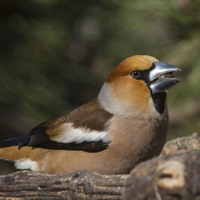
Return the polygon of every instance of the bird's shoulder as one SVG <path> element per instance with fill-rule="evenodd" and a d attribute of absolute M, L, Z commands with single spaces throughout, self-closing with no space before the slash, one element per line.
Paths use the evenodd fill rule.
<path fill-rule="evenodd" d="M 77 108 L 68 114 L 63 116 L 52 119 L 44 122 L 35 127 L 32 131 L 33 131 L 39 128 L 44 127 L 47 129 L 47 134 L 50 135 L 54 135 L 59 134 L 59 130 L 57 131 L 53 131 L 57 128 L 58 128 L 64 124 L 73 124 L 73 128 L 80 128 L 98 131 L 100 132 L 105 130 L 106 125 L 108 121 L 112 118 L 113 114 L 112 114 L 107 111 L 101 106 L 96 98 L 91 101 Z"/>

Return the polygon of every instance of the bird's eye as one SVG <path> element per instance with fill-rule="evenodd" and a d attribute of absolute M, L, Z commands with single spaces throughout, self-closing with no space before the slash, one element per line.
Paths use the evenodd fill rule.
<path fill-rule="evenodd" d="M 139 78 L 141 74 L 139 70 L 135 70 L 131 72 L 130 75 L 134 78 Z"/>

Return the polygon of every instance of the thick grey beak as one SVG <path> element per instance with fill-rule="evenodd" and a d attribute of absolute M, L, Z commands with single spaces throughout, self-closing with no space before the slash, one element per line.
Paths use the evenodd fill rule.
<path fill-rule="evenodd" d="M 183 71 L 181 69 L 173 65 L 156 61 L 153 64 L 154 67 L 153 68 L 150 72 L 149 74 L 150 88 L 153 94 L 159 93 L 161 92 L 165 92 L 171 87 L 177 83 L 181 81 L 181 79 L 179 78 L 174 77 L 173 72 L 179 71 Z"/>

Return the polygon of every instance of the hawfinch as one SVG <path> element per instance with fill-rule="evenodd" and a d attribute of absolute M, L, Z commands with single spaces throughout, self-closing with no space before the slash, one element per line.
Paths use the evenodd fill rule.
<path fill-rule="evenodd" d="M 129 173 L 132 168 L 140 162 L 153 157 L 159 155 L 165 142 L 168 126 L 168 114 L 166 104 L 167 91 L 172 86 L 179 82 L 179 78 L 174 77 L 173 72 L 181 71 L 178 67 L 168 64 L 160 62 L 153 57 L 144 55 L 136 55 L 126 59 L 117 66 L 108 76 L 97 97 L 86 104 L 76 109 L 67 115 L 46 121 L 33 128 L 31 132 L 20 137 L 9 139 L 5 141 L 11 145 L 0 149 L 0 159 L 8 160 L 14 162 L 17 169 L 28 169 L 55 174 L 62 174 L 85 169 L 104 174 L 116 174 Z"/>

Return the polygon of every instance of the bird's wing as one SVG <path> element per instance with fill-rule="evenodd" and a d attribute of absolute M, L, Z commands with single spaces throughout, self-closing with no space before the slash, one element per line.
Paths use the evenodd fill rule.
<path fill-rule="evenodd" d="M 105 149 L 109 145 L 110 141 L 107 133 L 107 129 L 109 125 L 108 121 L 112 118 L 112 114 L 106 111 L 101 107 L 96 99 L 78 108 L 65 116 L 50 120 L 40 124 L 36 127 L 29 133 L 17 138 L 17 142 L 15 141 L 20 148 L 23 146 L 39 147 L 53 149 L 65 149 L 76 150 L 95 151 L 99 151 Z"/>

